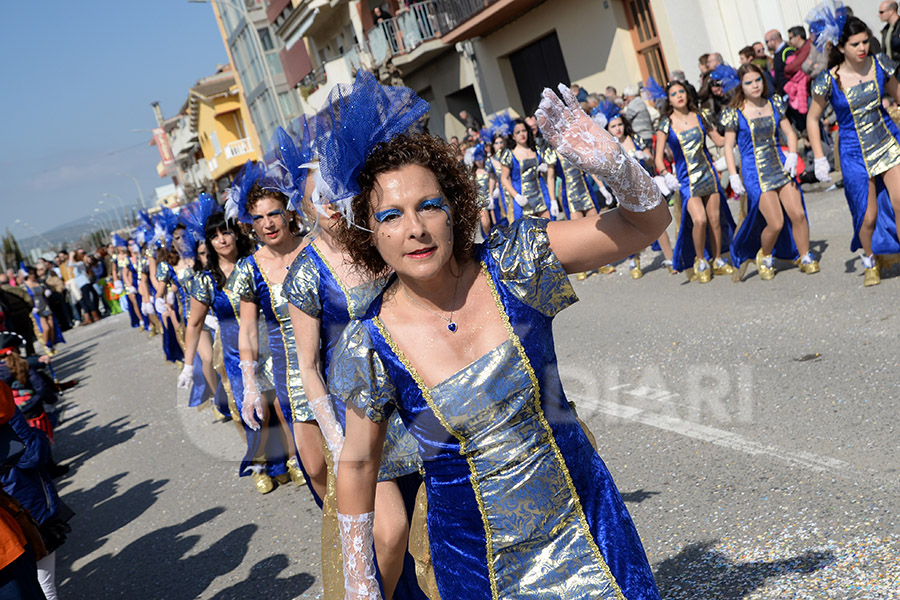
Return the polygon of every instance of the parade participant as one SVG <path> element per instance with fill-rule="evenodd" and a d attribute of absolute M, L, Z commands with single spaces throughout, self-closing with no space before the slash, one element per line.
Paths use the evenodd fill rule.
<path fill-rule="evenodd" d="M 126 286 L 133 288 L 134 292 L 129 294 L 137 305 L 143 321 L 145 331 L 149 332 L 148 337 L 154 337 L 162 332 L 162 326 L 156 314 L 150 295 L 149 269 L 143 247 L 153 238 L 153 229 L 145 225 L 137 229 L 136 236 L 129 244 L 129 275 L 126 281 Z"/>
<path fill-rule="evenodd" d="M 731 274 L 734 270 L 721 256 L 729 250 L 735 226 L 710 155 L 706 148 L 707 135 L 719 147 L 725 142 L 707 120 L 707 116 L 699 112 L 682 84 L 677 81 L 670 81 L 665 88 L 666 100 L 663 110 L 663 117 L 657 127 L 660 137 L 657 138 L 655 160 L 657 171 L 662 174 L 667 172 L 663 158 L 666 146 L 670 148 L 674 158 L 676 174 L 682 201 L 682 216 L 673 256 L 673 266 L 676 271 L 692 270 L 688 276 L 702 283 L 708 283 L 713 275 Z M 711 267 L 707 260 L 707 256 L 714 260 Z"/>
<path fill-rule="evenodd" d="M 38 330 L 41 334 L 43 343 L 47 353 L 51 355 L 55 354 L 55 345 L 61 343 L 65 343 L 57 321 L 50 308 L 48 299 L 52 291 L 39 282 L 36 269 L 31 267 L 26 270 L 24 286 L 34 302 L 32 317 Z"/>
<path fill-rule="evenodd" d="M 812 84 L 812 99 L 807 116 L 807 130 L 813 151 L 815 175 L 821 181 L 829 181 L 829 165 L 824 153 L 819 121 L 829 101 L 836 115 L 839 128 L 838 144 L 844 191 L 852 217 L 854 234 L 851 244 L 851 252 L 863 248 L 864 286 L 872 286 L 881 283 L 881 256 L 900 252 L 897 234 L 897 221 L 900 209 L 900 131 L 883 106 L 886 97 L 900 102 L 900 86 L 895 78 L 896 64 L 882 54 L 872 56 L 869 46 L 870 30 L 860 19 L 847 16 L 843 5 L 833 11 L 833 4 L 823 3 L 812 11 L 808 19 L 811 35 L 820 51 L 828 42 L 832 43 L 827 70 L 821 73 Z"/>
<path fill-rule="evenodd" d="M 69 251 L 68 261 L 67 265 L 72 271 L 74 282 L 74 286 L 80 290 L 80 305 L 82 309 L 82 324 L 86 325 L 100 320 L 99 309 L 99 297 L 94 289 L 88 274 L 88 269 L 85 263 L 85 252 L 81 249 Z"/>
<path fill-rule="evenodd" d="M 168 282 L 159 280 L 159 275 L 165 271 L 175 220 L 170 210 L 164 209 L 152 219 L 153 234 L 144 252 L 144 261 L 142 265 L 141 284 L 145 286 L 149 297 L 147 310 L 161 322 L 163 352 L 167 361 L 175 363 L 183 361 L 183 349 L 179 341 L 178 333 L 180 325 L 177 313 L 174 308 L 175 300 L 175 290 L 169 290 Z M 168 295 L 173 308 L 170 309 L 165 301 L 159 299 L 160 295 Z M 202 401 L 192 395 L 190 406 L 198 406 Z M 145 289 L 141 289 L 142 295 Z"/>
<path fill-rule="evenodd" d="M 476 183 L 480 201 L 482 207 L 480 215 L 480 228 L 482 237 L 486 240 L 494 223 L 493 218 L 493 211 L 495 207 L 495 201 L 492 194 L 490 173 L 487 169 L 485 148 L 483 143 L 479 143 L 465 151 L 464 162 Z"/>
<path fill-rule="evenodd" d="M 525 218 L 505 229 L 495 229 L 487 243 L 473 246 L 471 233 L 477 222 L 476 193 L 469 179 L 449 159 L 446 144 L 426 135 L 400 136 L 369 153 L 347 221 L 359 225 L 343 227 L 339 236 L 356 263 L 375 276 L 394 270 L 390 284 L 361 320 L 348 325 L 335 358 L 330 390 L 351 405 L 338 474 L 338 504 L 345 547 L 356 551 L 345 553 L 348 598 L 380 598 L 373 576 L 371 542 L 375 485 L 386 420 L 396 410 L 420 445 L 427 491 L 430 550 L 442 598 L 660 598 L 640 540 L 616 487 L 565 398 L 558 374 L 551 326 L 554 315 L 577 300 L 566 275 L 614 261 L 651 243 L 672 219 L 649 175 L 582 111 L 568 88 L 561 86 L 566 105 L 547 89 L 541 102 L 540 125 L 551 146 L 581 169 L 602 177 L 620 199 L 620 209 L 568 223 Z"/>
<path fill-rule="evenodd" d="M 655 170 L 651 162 L 652 156 L 650 147 L 645 139 L 635 133 L 632 129 L 628 119 L 617 106 L 611 103 L 601 103 L 596 110 L 602 112 L 606 118 L 607 123 L 605 128 L 621 145 L 625 152 L 639 163 L 649 175 L 654 176 Z M 651 245 L 651 249 L 658 252 L 663 252 L 664 258 L 663 265 L 673 273 L 672 260 L 673 253 L 668 233 L 664 231 L 658 240 Z M 629 257 L 628 265 L 630 274 L 633 279 L 640 279 L 643 275 L 640 259 L 640 254 L 636 253 Z"/>
<path fill-rule="evenodd" d="M 502 178 L 503 167 L 500 158 L 508 148 L 511 134 L 514 126 L 514 120 L 505 112 L 494 117 L 489 127 L 491 153 L 489 161 L 486 165 L 491 175 L 492 197 L 496 203 L 493 213 L 493 220 L 496 225 L 502 227 L 511 223 L 514 219 L 513 199 L 504 192 Z"/>
<path fill-rule="evenodd" d="M 273 182 L 266 180 L 264 164 L 248 161 L 227 191 L 226 216 L 236 215 L 240 222 L 251 228 L 260 246 L 255 252 L 239 261 L 225 289 L 241 299 L 239 315 L 239 350 L 244 400 L 241 416 L 252 429 L 259 429 L 261 421 L 268 422 L 269 408 L 261 395 L 257 374 L 260 356 L 258 335 L 259 313 L 263 314 L 267 328 L 269 349 L 271 353 L 276 396 L 275 411 L 282 426 L 283 442 L 288 451 L 288 468 L 292 479 L 298 486 L 306 482 L 320 508 L 327 481 L 327 474 L 321 436 L 304 394 L 288 307 L 281 290 L 287 270 L 303 246 L 294 212 L 288 208 L 288 198 L 274 187 Z"/>
<path fill-rule="evenodd" d="M 528 216 L 538 216 L 555 219 L 559 212 L 555 196 L 555 153 L 550 149 L 539 150 L 532 131 L 523 119 L 515 119 L 512 134 L 514 145 L 512 149 L 507 149 L 498 157 L 502 165 L 501 180 L 504 191 L 513 201 L 513 221 Z"/>
<path fill-rule="evenodd" d="M 196 271 L 194 284 L 191 288 L 191 307 L 185 333 L 185 368 L 177 381 L 180 388 L 191 387 L 194 371 L 187 368 L 194 362 L 209 310 L 213 312 L 218 323 L 217 334 L 221 342 L 224 367 L 228 389 L 234 404 L 233 418 L 246 444 L 246 450 L 240 462 L 238 473 L 240 477 L 251 476 L 258 492 L 265 494 L 273 490 L 276 481 L 282 480 L 287 472 L 286 457 L 276 416 L 270 413 L 269 421 L 265 427 L 252 430 L 240 417 L 244 402 L 239 350 L 239 326 L 240 298 L 230 291 L 228 284 L 234 277 L 236 263 L 253 252 L 253 244 L 243 231 L 231 221 L 227 221 L 213 198 L 202 193 L 200 199 L 183 210 L 180 217 L 194 238 L 202 236 L 208 253 L 206 270 Z M 267 404 L 271 405 L 274 399 L 271 377 L 271 358 L 261 351 L 257 379 L 259 392 L 266 397 Z"/>
<path fill-rule="evenodd" d="M 785 105 L 778 95 L 770 97 L 762 70 L 753 63 L 746 63 L 738 71 L 731 103 L 723 112 L 721 121 L 725 131 L 725 157 L 732 189 L 738 196 L 746 192 L 748 200 L 747 214 L 734 238 L 731 249 L 732 260 L 740 276 L 746 268 L 746 261 L 755 259 L 760 279 L 771 280 L 775 276 L 774 258 L 797 261 L 803 274 L 819 272 L 818 262 L 809 254 L 809 227 L 802 195 L 796 180 L 798 157 L 796 152 L 798 139 L 785 113 Z M 787 142 L 789 152 L 783 154 L 778 139 L 779 127 Z M 734 157 L 735 143 L 741 154 L 741 174 L 737 172 Z"/>
<path fill-rule="evenodd" d="M 113 234 L 113 244 L 118 250 L 114 264 L 115 271 L 114 276 L 114 290 L 122 299 L 121 303 L 129 315 L 130 323 L 132 328 L 141 328 L 141 323 L 139 305 L 136 301 L 135 293 L 136 289 L 134 283 L 129 283 L 131 274 L 129 245 L 134 242 L 128 242 L 116 234 Z"/>

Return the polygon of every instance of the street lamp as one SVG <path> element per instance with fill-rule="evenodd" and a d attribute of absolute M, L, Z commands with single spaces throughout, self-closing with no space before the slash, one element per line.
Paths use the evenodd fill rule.
<path fill-rule="evenodd" d="M 105 213 L 101 211 L 99 207 L 94 209 L 94 213 L 98 214 L 98 218 L 101 218 L 101 223 L 103 223 L 104 227 L 108 227 L 110 232 L 116 229 L 109 218 Z"/>
<path fill-rule="evenodd" d="M 141 187 L 136 177 L 130 174 L 126 173 L 118 173 L 118 175 L 128 177 L 134 181 L 139 193 L 139 209 L 142 210 L 144 209 L 144 198 Z"/>
<path fill-rule="evenodd" d="M 39 233 L 27 222 L 17 218 L 14 222 L 15 224 L 19 224 L 25 227 L 30 230 L 33 234 L 42 240 L 43 242 L 52 247 L 52 243 Z"/>
<path fill-rule="evenodd" d="M 283 111 L 274 80 L 266 59 L 266 54 L 261 41 L 258 31 L 251 20 L 246 5 L 239 2 L 234 2 L 226 0 L 187 0 L 188 3 L 219 4 L 226 4 L 235 8 L 242 14 L 246 23 L 244 25 L 250 29 L 255 48 L 258 53 L 261 66 L 265 74 L 266 84 L 272 96 L 272 100 L 275 107 L 279 124 L 282 125 L 287 125 L 287 119 Z"/>
<path fill-rule="evenodd" d="M 102 206 L 112 208 L 112 217 L 107 216 L 110 220 L 110 221 L 116 225 L 116 227 L 120 227 L 121 225 L 120 221 L 114 206 L 110 204 L 108 204 L 102 200 L 98 200 L 98 204 Z"/>
<path fill-rule="evenodd" d="M 124 203 L 120 197 L 114 194 L 107 193 L 103 193 L 102 196 L 113 198 L 117 200 L 122 210 L 123 220 L 123 227 L 127 227 L 128 223 L 127 211 Z"/>

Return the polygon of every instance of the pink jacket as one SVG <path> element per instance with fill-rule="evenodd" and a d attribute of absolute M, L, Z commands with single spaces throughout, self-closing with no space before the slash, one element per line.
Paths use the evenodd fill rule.
<path fill-rule="evenodd" d="M 808 111 L 808 89 L 809 77 L 802 69 L 798 69 L 796 73 L 786 82 L 784 88 L 789 100 L 789 105 L 800 113 L 805 115 Z M 791 55 L 785 63 L 788 64 L 796 60 L 796 55 Z"/>

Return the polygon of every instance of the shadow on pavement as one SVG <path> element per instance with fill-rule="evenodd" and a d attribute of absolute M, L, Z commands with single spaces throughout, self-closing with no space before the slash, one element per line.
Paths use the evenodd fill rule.
<path fill-rule="evenodd" d="M 621 493 L 622 497 L 625 502 L 638 504 L 652 497 L 660 494 L 662 492 L 654 491 L 649 491 L 642 489 L 640 489 L 633 492 Z"/>
<path fill-rule="evenodd" d="M 93 359 L 91 355 L 92 349 L 96 347 L 97 343 L 93 343 L 87 346 L 80 344 L 73 348 L 61 347 L 65 350 L 60 356 L 53 358 L 52 363 L 54 371 L 59 381 L 64 381 L 73 377 L 79 379 Z"/>
<path fill-rule="evenodd" d="M 237 568 L 243 561 L 257 526 L 250 524 L 238 527 L 214 542 L 202 541 L 203 550 L 197 551 L 202 536 L 187 533 L 211 521 L 225 512 L 225 507 L 216 507 L 195 515 L 182 523 L 158 529 L 135 540 L 117 552 L 102 555 L 70 573 L 58 574 L 58 580 L 63 581 L 60 594 L 70 598 L 164 598 L 168 600 L 193 600 L 205 591 L 214 579 Z M 269 580 L 265 588 L 265 596 L 273 598 L 287 597 L 275 594 Z M 63 565 L 71 564 L 69 557 L 65 556 L 57 563 Z M 275 572 L 272 566 L 264 566 L 264 573 L 269 574 Z M 293 583 L 299 576 L 282 581 Z M 246 596 L 260 598 L 263 594 Z"/>
<path fill-rule="evenodd" d="M 258 598 L 262 597 L 277 598 L 295 598 L 311 587 L 315 580 L 311 574 L 303 573 L 284 578 L 278 578 L 279 573 L 289 566 L 289 558 L 281 553 L 264 559 L 256 563 L 251 569 L 251 573 L 247 579 L 219 592 L 210 600 L 232 600 L 238 598 Z"/>
<path fill-rule="evenodd" d="M 98 424 L 92 421 L 95 413 L 86 410 L 72 417 L 67 414 L 61 429 L 65 452 L 56 456 L 57 460 L 65 463 L 76 469 L 105 450 L 130 440 L 135 434 L 135 432 L 148 426 L 144 424 L 132 426 L 128 417 L 121 417 L 108 423 Z"/>
<path fill-rule="evenodd" d="M 740 600 L 764 585 L 768 579 L 782 576 L 792 573 L 809 574 L 826 567 L 834 561 L 833 553 L 810 551 L 784 560 L 748 562 L 735 562 L 712 548 L 718 541 L 690 544 L 676 556 L 661 562 L 655 570 L 655 578 L 663 600 L 706 598 L 720 600 Z"/>

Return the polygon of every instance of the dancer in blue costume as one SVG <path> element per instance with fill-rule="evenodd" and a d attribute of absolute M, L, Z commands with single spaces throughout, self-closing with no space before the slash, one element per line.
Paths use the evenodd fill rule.
<path fill-rule="evenodd" d="M 44 284 L 38 280 L 37 271 L 33 266 L 26 269 L 26 277 L 24 283 L 24 287 L 33 300 L 34 306 L 32 315 L 35 325 L 42 336 L 42 341 L 48 355 L 55 355 L 55 345 L 65 342 L 59 324 L 48 303 L 49 291 Z"/>
<path fill-rule="evenodd" d="M 282 426 L 283 442 L 289 453 L 288 466 L 291 477 L 298 486 L 307 483 L 319 507 L 328 481 L 321 436 L 304 394 L 287 302 L 280 293 L 287 270 L 301 249 L 303 244 L 294 212 L 288 208 L 288 198 L 278 190 L 277 182 L 267 178 L 265 164 L 248 161 L 227 191 L 226 216 L 236 215 L 240 222 L 250 227 L 261 245 L 257 251 L 238 262 L 225 290 L 241 298 L 239 348 L 244 399 L 241 417 L 252 429 L 258 429 L 260 420 L 267 423 L 270 406 L 261 396 L 257 375 L 259 356 L 258 325 L 261 310 L 267 329 L 276 395 L 275 412 Z"/>
<path fill-rule="evenodd" d="M 184 357 L 183 350 L 178 338 L 179 319 L 175 309 L 168 309 L 166 302 L 159 299 L 160 295 L 165 296 L 169 293 L 167 283 L 159 280 L 160 266 L 168 255 L 174 227 L 177 222 L 170 210 L 164 209 L 168 214 L 161 212 L 153 218 L 154 233 L 144 253 L 143 273 L 141 281 L 147 280 L 148 300 L 152 314 L 151 319 L 156 316 L 161 324 L 164 355 L 169 362 L 182 362 Z M 196 406 L 203 402 L 192 395 L 190 406 Z M 176 302 L 174 289 L 170 296 L 173 306 Z"/>
<path fill-rule="evenodd" d="M 265 494 L 273 490 L 276 483 L 287 483 L 286 454 L 282 443 L 276 416 L 270 412 L 270 421 L 266 427 L 255 430 L 244 424 L 239 414 L 243 408 L 243 392 L 239 350 L 239 324 L 240 298 L 228 290 L 228 283 L 234 276 L 236 263 L 253 252 L 253 243 L 234 223 L 226 220 L 212 197 L 202 194 L 196 205 L 190 205 L 183 210 L 180 217 L 193 237 L 203 239 L 208 250 L 207 269 L 197 273 L 191 291 L 191 309 L 185 332 L 185 361 L 188 366 L 194 360 L 210 309 L 218 322 L 217 332 L 222 346 L 223 360 L 230 394 L 234 404 L 234 420 L 246 444 L 246 450 L 240 462 L 238 473 L 240 477 L 251 475 L 258 493 Z M 261 366 L 257 375 L 260 394 L 267 395 L 269 405 L 275 399 L 271 379 L 271 358 L 258 361 Z M 193 378 L 192 372 L 186 369 L 179 377 L 178 385 L 183 388 L 190 386 Z"/>
<path fill-rule="evenodd" d="M 735 90 L 729 106 L 723 109 L 721 123 L 725 130 L 725 159 L 729 170 L 731 187 L 738 196 L 746 191 L 748 200 L 747 214 L 734 238 L 731 249 L 732 262 L 737 269 L 735 278 L 740 279 L 746 267 L 746 261 L 755 260 L 760 279 L 769 280 L 775 276 L 774 258 L 796 261 L 804 274 L 819 272 L 818 262 L 809 254 L 809 226 L 802 194 L 795 179 L 798 159 L 796 133 L 786 117 L 784 103 L 776 94 L 770 98 L 762 69 L 751 62 L 741 66 L 733 80 L 723 80 L 723 91 Z M 785 137 L 789 151 L 786 155 L 781 150 L 778 138 L 779 127 Z M 734 157 L 735 143 L 739 148 L 741 159 L 741 174 L 737 173 Z"/>
<path fill-rule="evenodd" d="M 513 148 L 505 150 L 499 157 L 502 167 L 501 180 L 504 191 L 512 199 L 513 217 L 509 222 L 528 216 L 537 216 L 555 219 L 559 212 L 555 196 L 555 186 L 546 183 L 555 181 L 555 170 L 556 156 L 552 149 L 548 148 L 541 150 L 537 148 L 533 133 L 523 119 L 515 119 L 512 134 Z"/>
<path fill-rule="evenodd" d="M 487 158 L 484 144 L 482 143 L 467 149 L 464 161 L 476 183 L 482 208 L 480 218 L 482 236 L 486 239 L 491 229 L 495 224 L 493 215 L 496 208 L 492 187 L 492 179 L 487 164 Z"/>
<path fill-rule="evenodd" d="M 139 228 L 137 240 L 138 244 L 137 251 L 131 258 L 131 264 L 136 289 L 136 299 L 139 304 L 145 327 L 151 337 L 163 333 L 162 324 L 155 310 L 153 299 L 155 295 L 150 276 L 149 259 L 153 254 L 150 246 L 154 237 L 154 232 L 152 226 L 146 225 Z"/>
<path fill-rule="evenodd" d="M 316 123 L 328 133 L 315 142 L 323 156 L 342 158 L 321 162 L 322 171 L 313 170 L 308 177 L 302 207 L 293 206 L 315 223 L 312 241 L 304 247 L 290 269 L 283 291 L 291 304 L 290 309 L 305 391 L 329 450 L 331 464 L 337 463 L 344 441 L 346 403 L 327 394 L 327 383 L 331 375 L 332 359 L 343 331 L 350 321 L 363 315 L 370 302 L 381 292 L 386 278 L 370 279 L 355 268 L 334 235 L 341 215 L 335 208 L 353 195 L 345 186 L 361 168 L 368 148 L 416 125 L 430 107 L 407 88 L 381 87 L 370 73 L 362 71 L 352 86 L 335 87 Z M 375 544 L 378 569 L 385 597 L 403 600 L 426 599 L 418 584 L 415 564 L 407 549 L 413 505 L 421 482 L 421 463 L 415 442 L 397 416 L 388 428 L 380 464 L 375 503 Z M 336 562 L 323 563 L 323 581 L 327 598 L 345 598 L 340 544 L 337 526 L 336 501 L 332 468 L 323 517 L 323 556 L 331 545 Z M 286 159 L 286 165 L 299 161 Z M 349 156 L 360 157 L 355 163 Z M 307 142 L 298 145 L 305 150 Z"/>
<path fill-rule="evenodd" d="M 581 110 L 571 90 L 561 85 L 566 105 L 546 89 L 537 117 L 548 143 L 583 170 L 602 177 L 619 199 L 619 209 L 571 222 L 524 219 L 505 229 L 495 229 L 486 244 L 473 245 L 470 237 L 478 219 L 474 187 L 451 159 L 446 144 L 429 136 L 400 136 L 369 154 L 348 219 L 373 232 L 346 226 L 340 236 L 355 263 L 378 275 L 393 269 L 395 277 L 363 318 L 348 325 L 333 362 L 331 393 L 348 401 L 346 438 L 338 472 L 338 503 L 344 539 L 358 548 L 345 565 L 351 599 L 380 597 L 371 576 L 372 507 L 381 446 L 388 417 L 396 410 L 418 442 L 424 465 L 431 555 L 443 600 L 543 598 L 657 600 L 659 596 L 639 536 L 610 475 L 565 398 L 557 370 L 552 329 L 553 316 L 577 300 L 566 275 L 617 260 L 650 244 L 672 220 L 659 192 L 647 173 Z"/>
<path fill-rule="evenodd" d="M 513 199 L 503 191 L 502 172 L 503 168 L 500 158 L 508 148 L 511 135 L 515 123 L 508 113 L 504 112 L 494 117 L 489 126 L 483 134 L 489 141 L 491 150 L 486 166 L 491 178 L 492 198 L 494 202 L 494 208 L 492 212 L 493 220 L 496 226 L 504 227 L 514 220 Z"/>
<path fill-rule="evenodd" d="M 719 147 L 725 142 L 708 120 L 707 115 L 701 114 L 683 85 L 677 81 L 672 81 L 665 87 L 667 95 L 662 117 L 657 127 L 658 134 L 655 159 L 657 171 L 661 174 L 666 172 L 663 156 L 667 144 L 673 154 L 682 200 L 682 217 L 673 257 L 673 266 L 676 271 L 692 270 L 688 275 L 702 283 L 709 282 L 713 274 L 718 275 L 732 274 L 733 269 L 721 256 L 729 250 L 735 226 L 710 155 L 706 148 L 707 135 Z M 714 260 L 711 268 L 706 257 Z"/>
<path fill-rule="evenodd" d="M 850 251 L 863 250 L 864 286 L 878 285 L 881 280 L 882 256 L 900 253 L 900 242 L 897 235 L 900 212 L 900 131 L 883 106 L 883 100 L 887 97 L 900 101 L 900 85 L 895 77 L 896 64 L 882 54 L 873 57 L 869 45 L 870 29 L 856 17 L 847 18 L 845 9 L 839 6 L 835 12 L 832 5 L 821 5 L 812 11 L 808 20 L 817 47 L 833 43 L 827 70 L 821 73 L 812 84 L 812 99 L 807 117 L 807 129 L 815 158 L 814 165 L 816 177 L 821 181 L 829 181 L 829 166 L 824 154 L 818 123 L 827 103 L 831 102 L 839 127 L 839 153 L 845 195 L 852 217 L 854 234 Z"/>

